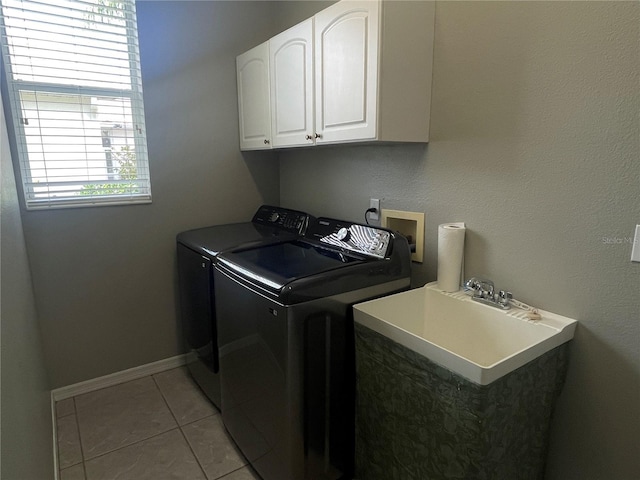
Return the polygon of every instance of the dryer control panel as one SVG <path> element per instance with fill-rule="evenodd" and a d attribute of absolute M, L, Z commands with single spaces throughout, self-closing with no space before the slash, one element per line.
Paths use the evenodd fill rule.
<path fill-rule="evenodd" d="M 333 219 L 323 218 L 318 218 L 314 225 L 311 227 L 305 236 L 324 243 L 347 250 L 354 253 L 380 258 L 384 258 L 388 255 L 393 238 L 393 234 L 388 230 L 366 225 L 352 223 Z"/>
<path fill-rule="evenodd" d="M 252 220 L 253 223 L 277 227 L 287 231 L 296 233 L 300 235 L 304 235 L 309 224 L 309 215 L 303 212 L 288 209 L 284 208 L 266 205 L 262 205 L 255 214 Z"/>

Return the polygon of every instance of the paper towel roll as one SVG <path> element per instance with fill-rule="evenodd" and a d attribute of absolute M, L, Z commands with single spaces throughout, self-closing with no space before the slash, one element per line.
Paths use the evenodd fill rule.
<path fill-rule="evenodd" d="M 439 225 L 438 236 L 438 261 L 437 276 L 438 288 L 447 292 L 454 292 L 460 289 L 462 271 L 463 265 L 464 243 L 466 229 L 464 223 L 451 223 Z"/>

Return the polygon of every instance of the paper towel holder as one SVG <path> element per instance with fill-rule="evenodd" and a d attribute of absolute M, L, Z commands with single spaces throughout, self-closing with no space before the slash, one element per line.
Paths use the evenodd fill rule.
<path fill-rule="evenodd" d="M 425 214 L 421 212 L 413 212 L 383 209 L 381 211 L 381 226 L 400 233 L 408 239 L 411 246 L 416 245 L 411 257 L 411 261 L 423 263 L 424 247 Z"/>

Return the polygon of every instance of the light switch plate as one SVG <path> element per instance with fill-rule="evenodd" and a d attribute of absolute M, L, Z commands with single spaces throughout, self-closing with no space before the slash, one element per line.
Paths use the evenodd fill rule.
<path fill-rule="evenodd" d="M 640 262 L 640 225 L 636 225 L 635 234 L 633 242 L 633 244 L 631 256 L 631 261 L 634 262 Z"/>

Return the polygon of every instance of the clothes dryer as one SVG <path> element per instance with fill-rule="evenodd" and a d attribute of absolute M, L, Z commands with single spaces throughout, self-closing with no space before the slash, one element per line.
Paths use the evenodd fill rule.
<path fill-rule="evenodd" d="M 305 232 L 309 222 L 309 215 L 298 211 L 263 204 L 255 213 L 251 222 L 228 224 L 197 229 L 184 232 L 177 235 L 177 251 L 180 315 L 183 335 L 188 354 L 187 366 L 192 376 L 212 402 L 220 409 L 220 396 L 219 365 L 217 345 L 217 331 L 215 313 L 215 299 L 213 281 L 213 267 L 219 254 L 224 251 L 244 245 L 267 244 L 300 237 Z"/>

